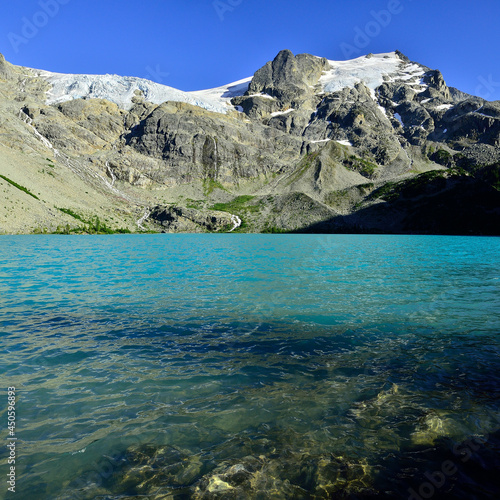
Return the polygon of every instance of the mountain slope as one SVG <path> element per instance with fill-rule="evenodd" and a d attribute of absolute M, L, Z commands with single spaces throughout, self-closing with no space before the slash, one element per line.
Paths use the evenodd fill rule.
<path fill-rule="evenodd" d="M 212 89 L 189 93 L 137 78 L 111 75 L 62 75 L 10 65 L 0 56 L 0 188 L 5 199 L 0 214 L 1 233 L 48 231 L 76 232 L 129 231 L 351 231 L 456 233 L 462 231 L 452 220 L 457 208 L 450 208 L 439 224 L 432 223 L 432 214 L 443 214 L 443 206 L 462 206 L 469 219 L 480 218 L 482 223 L 463 225 L 463 232 L 499 234 L 500 102 L 487 102 L 448 87 L 440 72 L 412 62 L 399 52 L 366 56 L 349 61 L 336 62 L 306 54 L 295 55 L 285 49 L 248 79 Z M 441 196 L 425 196 L 426 190 L 435 190 L 436 175 L 420 175 L 430 170 L 448 181 Z M 390 192 L 396 184 L 405 195 L 399 200 L 375 194 Z M 487 207 L 479 207 L 482 194 L 487 193 Z"/>

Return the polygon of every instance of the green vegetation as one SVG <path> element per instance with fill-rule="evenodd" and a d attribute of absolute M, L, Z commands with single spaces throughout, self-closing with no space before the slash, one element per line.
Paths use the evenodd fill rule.
<path fill-rule="evenodd" d="M 427 172 L 423 173 L 411 179 L 398 182 L 388 182 L 373 192 L 371 198 L 376 199 L 380 198 L 386 201 L 393 201 L 399 198 L 403 194 L 406 196 L 417 196 L 424 193 L 424 189 L 426 185 L 440 178 L 444 183 L 447 176 L 447 171 L 437 170 Z"/>
<path fill-rule="evenodd" d="M 372 188 L 373 190 L 374 184 L 372 183 L 364 183 L 366 184 L 357 185 L 356 187 L 360 192 L 361 194 L 365 194 L 371 190 Z"/>
<path fill-rule="evenodd" d="M 48 162 L 47 166 L 51 168 L 55 168 L 55 166 L 54 161 L 49 158 L 46 158 L 46 159 Z"/>
<path fill-rule="evenodd" d="M 242 219 L 241 220 L 240 218 L 241 222 L 240 226 L 233 230 L 232 232 L 235 233 L 247 233 L 250 226 Z M 232 227 L 228 228 L 231 229 L 231 228 Z"/>
<path fill-rule="evenodd" d="M 39 199 L 36 195 L 32 193 L 26 188 L 18 184 L 5 176 L 0 174 L 0 178 L 4 179 L 5 181 L 9 183 L 13 186 L 22 191 L 30 196 L 31 196 L 37 200 L 39 200 Z"/>
<path fill-rule="evenodd" d="M 447 172 L 453 176 L 468 176 L 469 174 L 469 172 L 460 166 L 458 165 L 454 165 L 450 167 Z"/>
<path fill-rule="evenodd" d="M 377 164 L 369 160 L 358 157 L 354 155 L 350 155 L 347 159 L 344 160 L 344 165 L 348 170 L 357 171 L 362 175 L 366 177 L 371 177 L 375 172 L 378 167 Z"/>
<path fill-rule="evenodd" d="M 115 231 L 106 226 L 106 224 L 100 220 L 98 216 L 95 216 L 88 221 L 87 222 L 87 232 L 91 234 L 113 234 Z"/>
<path fill-rule="evenodd" d="M 497 164 L 490 165 L 486 167 L 483 167 L 479 174 L 479 176 L 482 180 L 490 185 L 497 190 L 500 191 L 500 163 L 495 163 Z"/>
<path fill-rule="evenodd" d="M 241 195 L 226 203 L 216 203 L 209 209 L 230 213 L 239 216 L 242 224 L 232 232 L 246 232 L 249 227 L 245 219 L 252 213 L 258 213 L 261 209 L 261 205 L 247 204 L 256 197 L 255 196 L 249 195 Z"/>
<path fill-rule="evenodd" d="M 202 200 L 196 200 L 188 198 L 186 200 L 186 208 L 199 209 L 203 207 L 204 203 L 204 201 Z"/>
<path fill-rule="evenodd" d="M 85 223 L 86 221 L 79 215 L 72 210 L 70 209 L 56 207 L 58 210 L 80 221 Z"/>
<path fill-rule="evenodd" d="M 465 169 L 459 164 L 452 163 L 450 167 L 446 170 L 434 170 L 423 173 L 413 178 L 397 182 L 388 182 L 371 193 L 369 198 L 374 199 L 382 199 L 386 201 L 393 201 L 401 197 L 410 198 L 414 198 L 423 195 L 435 194 L 446 188 L 447 179 L 456 179 L 473 178 L 482 181 L 495 189 L 500 191 L 500 163 L 487 166 L 481 165 L 470 166 L 470 160 L 466 159 L 469 169 Z M 460 156 L 458 160 L 460 164 Z"/>
<path fill-rule="evenodd" d="M 211 194 L 216 188 L 227 192 L 228 190 L 219 182 L 211 178 L 210 178 L 203 181 L 204 192 L 205 196 L 207 196 Z"/>
<path fill-rule="evenodd" d="M 451 175 L 464 176 L 472 174 L 486 167 L 486 166 L 478 164 L 472 159 L 467 157 L 461 152 L 450 152 L 443 149 L 440 149 L 434 152 L 429 147 L 429 159 L 441 165 L 446 167 Z"/>
<path fill-rule="evenodd" d="M 295 173 L 291 179 L 287 184 L 288 186 L 302 177 L 307 170 L 311 167 L 319 154 L 319 152 L 309 153 L 299 162 L 298 169 Z"/>
<path fill-rule="evenodd" d="M 446 166 L 453 162 L 453 155 L 449 152 L 445 150 L 441 149 L 439 149 L 439 150 L 432 154 L 431 159 L 437 163 L 441 165 Z"/>
<path fill-rule="evenodd" d="M 98 216 L 94 216 L 87 220 L 77 213 L 70 209 L 64 208 L 56 208 L 60 211 L 83 223 L 83 226 L 71 227 L 68 223 L 64 226 L 58 226 L 56 231 L 51 234 L 129 234 L 132 232 L 126 228 L 110 229 L 104 222 L 100 220 Z"/>
<path fill-rule="evenodd" d="M 237 197 L 231 201 L 226 203 L 218 203 L 214 204 L 211 208 L 213 210 L 228 212 L 255 212 L 259 211 L 259 207 L 256 205 L 247 205 L 248 202 L 252 200 L 256 196 L 246 195 L 242 195 Z"/>
<path fill-rule="evenodd" d="M 337 206 L 346 200 L 348 203 L 351 195 L 350 189 L 343 189 L 345 190 L 333 191 L 325 195 L 324 202 L 328 205 L 333 207 Z"/>
<path fill-rule="evenodd" d="M 380 198 L 386 201 L 390 201 L 397 198 L 399 194 L 396 189 L 397 183 L 393 182 L 388 182 L 373 192 L 372 196 L 374 198 Z"/>
<path fill-rule="evenodd" d="M 268 223 L 266 223 L 266 224 L 262 230 L 262 233 L 270 234 L 274 234 L 289 233 L 289 231 L 284 229 L 273 226 Z"/>
<path fill-rule="evenodd" d="M 52 171 L 43 169 L 41 170 L 38 171 L 38 172 L 43 174 L 47 174 L 53 177 L 55 177 L 54 173 Z"/>
<path fill-rule="evenodd" d="M 56 230 L 49 234 L 55 234 L 68 235 L 76 231 L 68 224 L 64 225 L 66 226 L 58 226 Z"/>

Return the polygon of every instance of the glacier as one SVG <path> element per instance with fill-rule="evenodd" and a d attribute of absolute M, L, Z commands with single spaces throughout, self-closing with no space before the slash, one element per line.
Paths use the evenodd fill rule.
<path fill-rule="evenodd" d="M 183 102 L 214 112 L 225 114 L 230 110 L 242 111 L 231 104 L 231 99 L 245 94 L 253 77 L 248 77 L 216 88 L 187 92 L 142 78 L 114 75 L 64 74 L 38 70 L 34 70 L 36 75 L 46 80 L 51 87 L 47 94 L 47 104 L 55 104 L 79 98 L 91 98 L 104 99 L 113 102 L 126 111 L 132 107 L 132 99 L 140 92 L 146 101 L 158 104 L 168 101 Z M 347 87 L 353 87 L 362 81 L 372 92 L 384 82 L 403 82 L 425 88 L 420 79 L 427 69 L 418 64 L 402 61 L 395 52 L 391 52 L 361 57 L 345 61 L 335 61 L 329 60 L 330 70 L 324 72 L 319 81 L 322 92 L 335 92 Z"/>

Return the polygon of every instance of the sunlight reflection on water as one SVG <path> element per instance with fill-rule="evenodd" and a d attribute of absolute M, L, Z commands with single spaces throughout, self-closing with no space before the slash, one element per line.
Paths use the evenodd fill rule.
<path fill-rule="evenodd" d="M 499 426 L 499 240 L 494 238 L 368 236 L 165 235 L 136 237 L 1 237 L 2 262 L 0 281 L 3 379 L 18 390 L 18 431 L 23 457 L 18 467 L 19 491 L 27 498 L 116 498 L 120 495 L 148 495 L 152 498 L 175 491 L 184 498 L 210 498 L 218 486 L 237 496 L 251 482 L 256 499 L 261 487 L 283 498 L 326 498 L 334 494 L 375 495 L 380 487 L 400 498 L 410 484 L 417 488 L 425 470 L 441 460 L 445 450 L 477 434 L 493 441 Z M 409 478 L 401 470 L 402 464 L 416 471 Z M 410 458 L 427 449 L 423 462 Z"/>

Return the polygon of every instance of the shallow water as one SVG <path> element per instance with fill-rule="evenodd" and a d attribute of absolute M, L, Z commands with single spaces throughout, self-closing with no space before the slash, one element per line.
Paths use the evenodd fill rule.
<path fill-rule="evenodd" d="M 410 498 L 413 491 L 422 498 L 493 498 L 500 493 L 498 481 L 491 472 L 499 469 L 500 238 L 417 236 L 306 235 L 150 235 L 89 237 L 5 236 L 0 239 L 0 304 L 1 366 L 4 403 L 0 408 L 5 421 L 8 385 L 17 387 L 17 428 L 16 490 L 18 498 L 42 499 L 105 498 L 376 498 Z M 446 472 L 441 471 L 446 461 L 456 466 Z M 4 453 L 0 469 L 8 470 Z"/>

